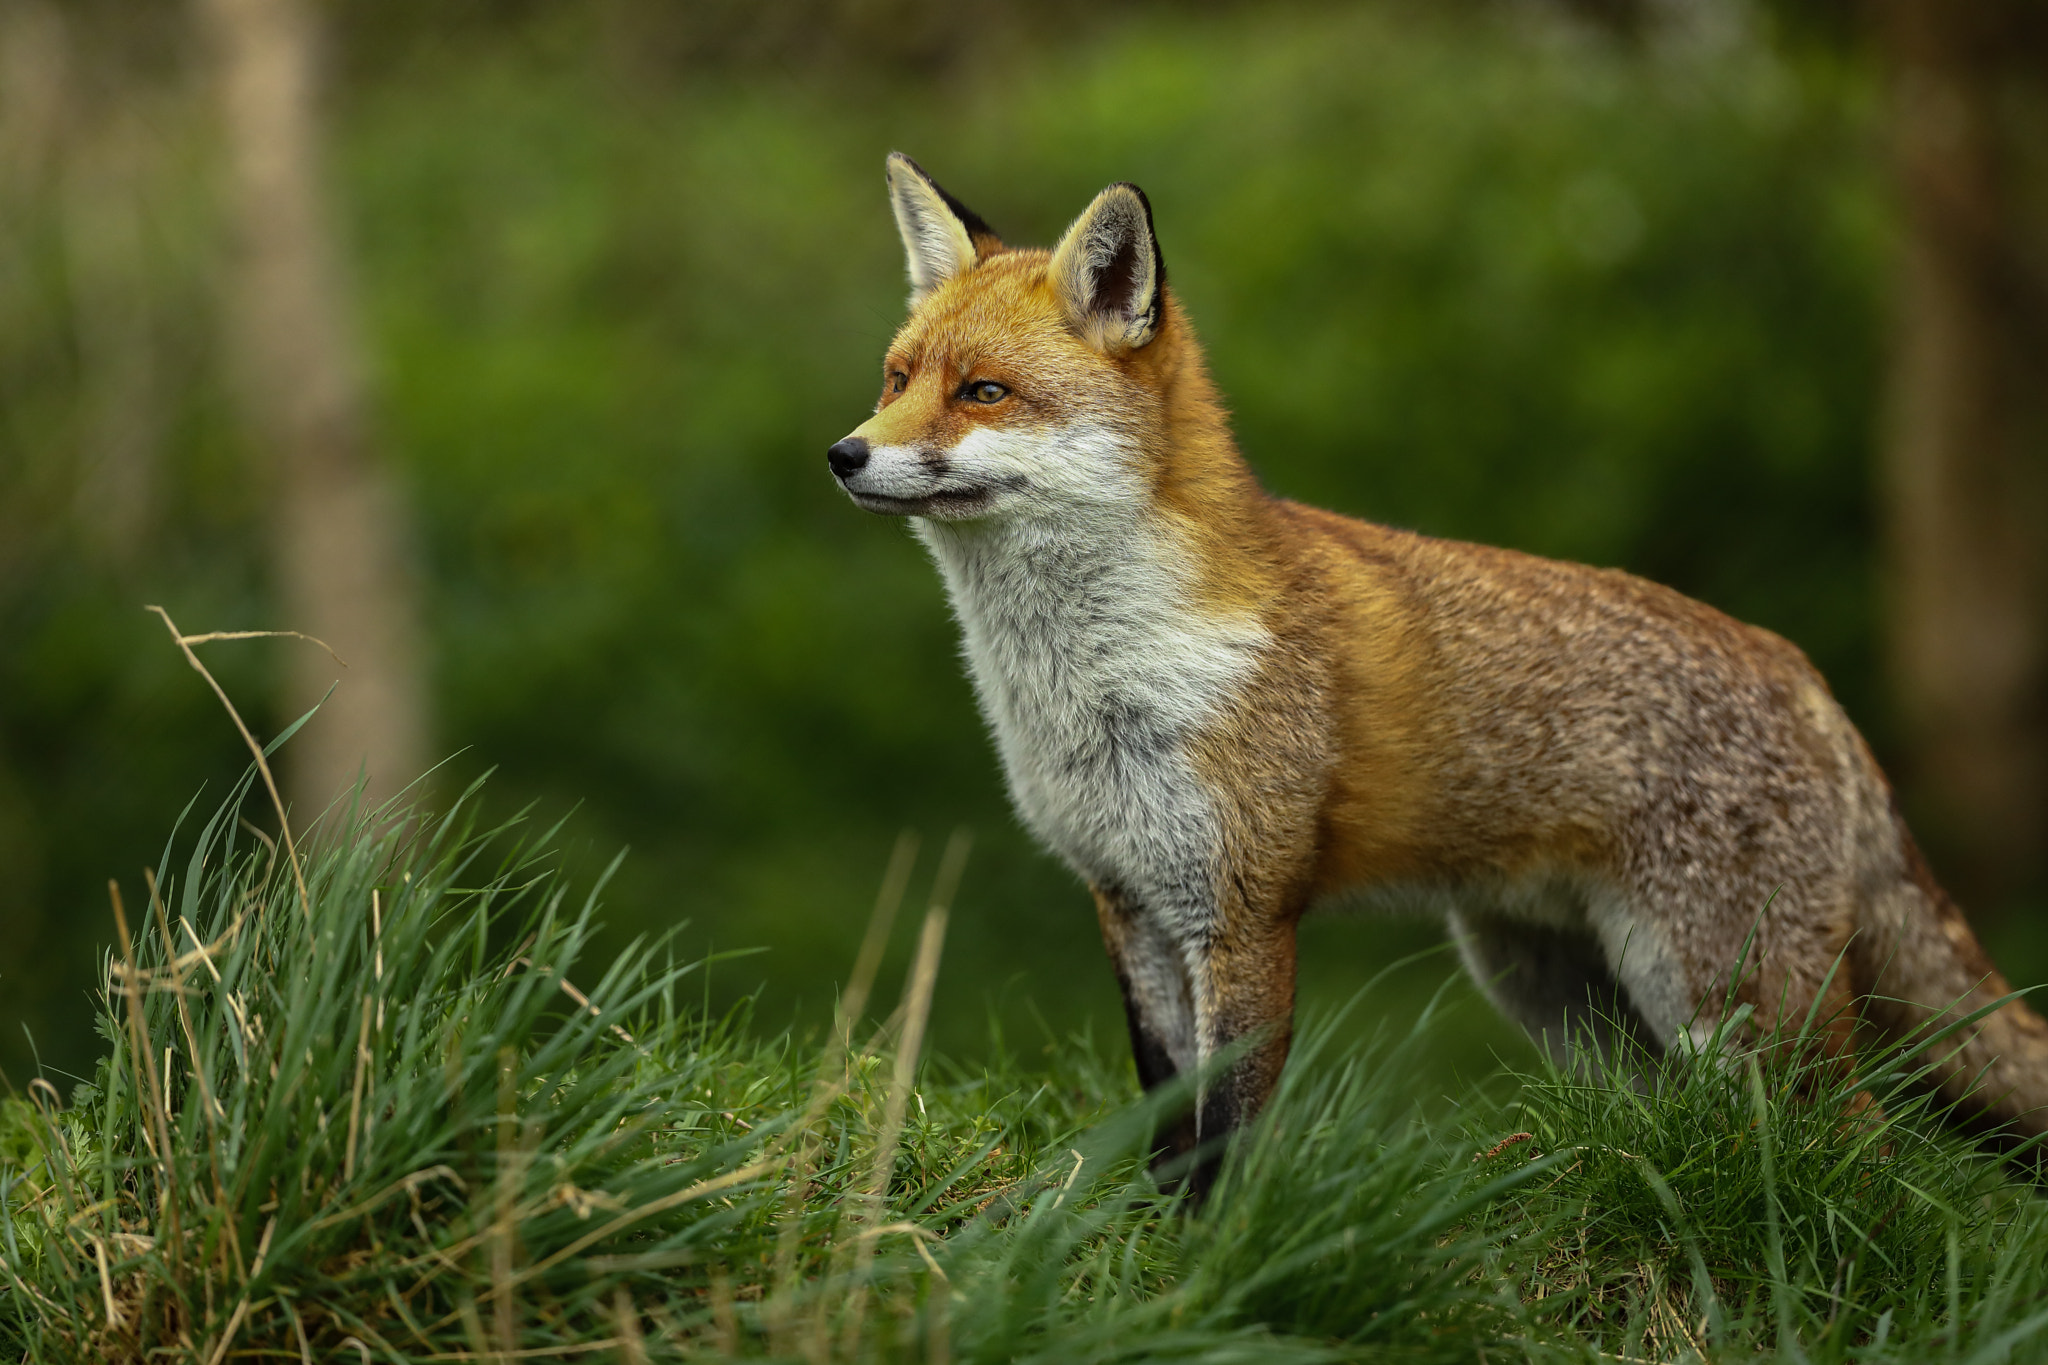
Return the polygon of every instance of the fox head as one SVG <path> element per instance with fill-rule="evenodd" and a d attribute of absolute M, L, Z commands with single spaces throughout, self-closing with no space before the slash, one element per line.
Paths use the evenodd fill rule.
<path fill-rule="evenodd" d="M 898 152 L 887 159 L 888 192 L 907 253 L 911 314 L 889 347 L 876 413 L 828 451 L 829 466 L 853 502 L 872 512 L 954 522 L 1072 515 L 1094 505 L 1143 498 L 1155 490 L 1173 441 L 1169 428 L 1195 410 L 1214 412 L 1213 400 L 1187 325 L 1169 296 L 1148 200 L 1136 186 L 1121 182 L 1104 189 L 1050 250 L 1008 248 L 985 222 Z"/>

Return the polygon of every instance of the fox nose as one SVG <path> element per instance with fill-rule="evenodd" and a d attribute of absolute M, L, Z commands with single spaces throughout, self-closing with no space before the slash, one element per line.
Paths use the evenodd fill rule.
<path fill-rule="evenodd" d="M 842 479 L 864 468 L 870 457 L 870 449 L 867 441 L 857 437 L 848 437 L 832 445 L 828 451 L 828 463 L 833 473 Z"/>

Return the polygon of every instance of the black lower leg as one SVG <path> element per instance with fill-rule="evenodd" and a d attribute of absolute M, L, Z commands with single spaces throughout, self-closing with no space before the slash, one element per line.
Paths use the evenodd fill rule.
<path fill-rule="evenodd" d="M 1205 1201 L 1220 1176 L 1226 1146 L 1231 1136 L 1249 1117 L 1248 1108 L 1234 1083 L 1237 1077 L 1231 1073 L 1214 1078 L 1202 1098 L 1199 1108 L 1199 1156 L 1189 1173 L 1188 1184 L 1197 1204 Z"/>
<path fill-rule="evenodd" d="M 1138 1008 L 1126 988 L 1127 1019 L 1135 1063 L 1141 1086 L 1149 1092 L 1177 1078 L 1178 1070 L 1165 1045 L 1145 1024 Z M 1177 1160 L 1193 1150 L 1196 1144 L 1194 1112 L 1189 1111 L 1163 1116 L 1153 1135 L 1152 1165 L 1156 1168 Z"/>

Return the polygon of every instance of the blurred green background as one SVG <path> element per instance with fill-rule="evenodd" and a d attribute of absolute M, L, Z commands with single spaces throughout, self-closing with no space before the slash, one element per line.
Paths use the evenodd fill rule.
<path fill-rule="evenodd" d="M 911 34 L 837 33 L 834 52 L 727 17 L 668 48 L 617 7 L 460 7 L 432 21 L 368 4 L 330 12 L 329 173 L 369 356 L 376 442 L 412 497 L 436 749 L 453 755 L 437 791 L 490 768 L 489 809 L 570 816 L 565 856 L 584 876 L 631 848 L 604 901 L 612 942 L 674 931 L 680 953 L 761 947 L 711 973 L 714 1004 L 758 990 L 765 1019 L 816 1025 L 850 962 L 896 832 L 923 831 L 926 869 L 952 826 L 976 832 L 934 1010 L 938 1046 L 971 1057 L 996 1021 L 1013 1049 L 1082 1026 L 1120 1045 L 1121 1018 L 1085 891 L 1010 818 L 936 577 L 903 526 L 853 510 L 825 472 L 822 451 L 868 411 L 905 292 L 881 158 L 900 147 L 1015 242 L 1046 244 L 1104 183 L 1134 179 L 1150 194 L 1171 277 L 1206 343 L 1247 455 L 1274 490 L 1372 519 L 1635 570 L 1787 635 L 1810 652 L 1883 755 L 1894 738 L 1881 676 L 1871 459 L 1893 223 L 1875 144 L 1876 80 L 1866 64 L 1731 3 L 1631 38 L 1557 8 L 1384 5 L 1059 11 L 1051 21 Z M 111 930 L 105 879 L 134 887 L 197 786 L 209 807 L 245 762 L 233 730 L 141 604 L 165 602 L 188 631 L 282 625 L 265 581 L 265 478 L 237 432 L 218 351 L 220 153 L 181 9 L 130 24 L 91 9 L 57 12 L 77 114 L 51 133 L 17 97 L 5 107 L 8 209 L 0 271 L 0 1065 L 17 1088 L 41 1064 L 76 1071 L 96 1052 L 85 1003 Z M 1306 927 L 1304 997 L 1338 1001 L 1396 955 L 1434 942 L 1432 927 L 1321 920 Z M 207 657 L 244 708 L 275 729 L 279 643 L 213 645 Z M 115 518 L 91 501 L 94 454 L 124 439 L 144 451 L 142 505 Z M 1470 1072 L 1519 1046 L 1461 987 L 1445 1056 Z M 1439 955 L 1374 1004 L 1398 1018 L 1450 972 Z M 2048 967 L 2017 945 L 2016 976 Z"/>

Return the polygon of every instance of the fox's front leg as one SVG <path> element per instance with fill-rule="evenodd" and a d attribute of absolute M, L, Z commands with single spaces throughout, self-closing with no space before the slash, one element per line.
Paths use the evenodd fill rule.
<path fill-rule="evenodd" d="M 1198 1048 L 1190 980 L 1182 948 L 1165 932 L 1156 917 L 1122 894 L 1097 888 L 1094 892 L 1103 937 L 1124 999 L 1133 1055 L 1141 1085 L 1149 1092 L 1193 1067 Z M 1192 1151 L 1196 1144 L 1196 1118 L 1191 1111 L 1157 1134 L 1153 1164 L 1159 1165 Z"/>
<path fill-rule="evenodd" d="M 1291 1038 L 1296 957 L 1293 917 L 1205 930 L 1190 938 L 1177 937 L 1156 917 L 1123 897 L 1097 889 L 1096 898 L 1102 931 L 1123 992 L 1138 1077 L 1148 1090 L 1185 1073 L 1202 1069 L 1209 1059 L 1240 1050 L 1226 1071 L 1204 1077 L 1195 1109 L 1159 1135 L 1154 1157 L 1155 1166 L 1186 1155 L 1202 1143 L 1220 1140 L 1259 1112 L 1279 1079 Z M 1221 1152 L 1215 1149 L 1190 1175 L 1196 1193 L 1206 1193 L 1218 1172 Z"/>
<path fill-rule="evenodd" d="M 1197 1110 L 1196 1141 L 1213 1148 L 1191 1177 L 1197 1195 L 1206 1194 L 1221 1168 L 1220 1141 L 1258 1115 L 1278 1084 L 1291 1044 L 1296 968 L 1295 916 L 1225 925 L 1189 948 L 1198 1065 L 1206 1072 L 1212 1058 L 1236 1053 L 1222 1072 L 1207 1076 Z"/>

